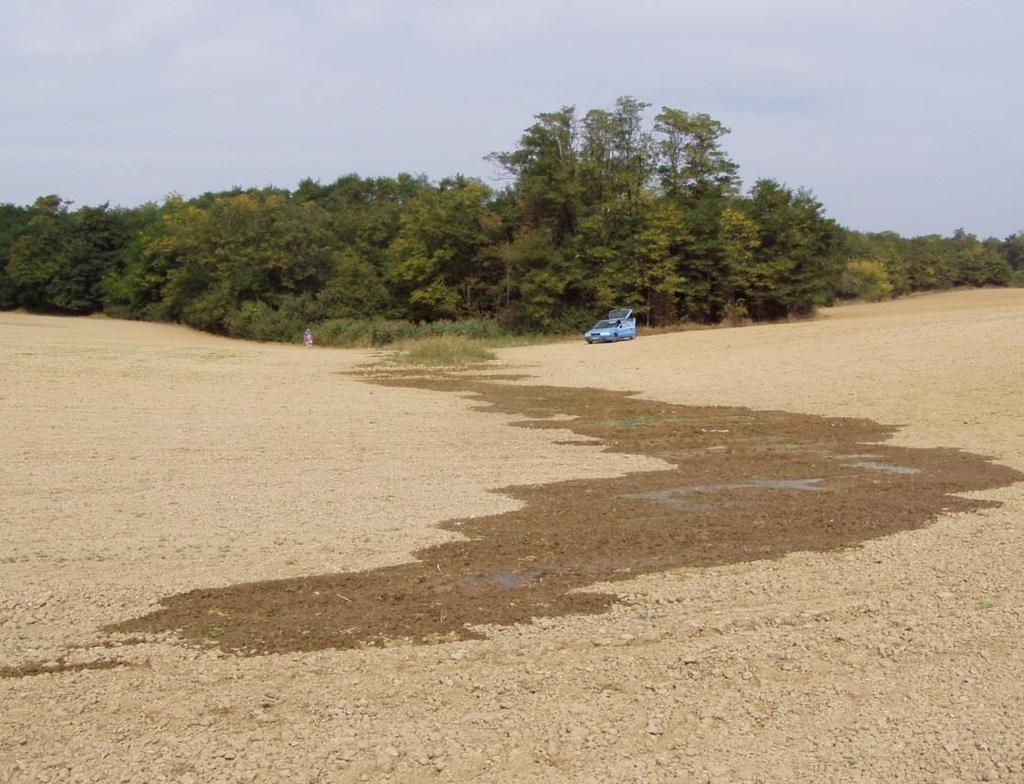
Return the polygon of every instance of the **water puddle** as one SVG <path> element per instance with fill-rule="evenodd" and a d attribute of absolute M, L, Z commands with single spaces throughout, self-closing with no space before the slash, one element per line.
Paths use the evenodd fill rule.
<path fill-rule="evenodd" d="M 912 467 L 869 461 L 862 461 L 858 462 L 843 464 L 849 466 L 871 471 L 875 471 L 887 474 L 896 475 L 910 475 L 920 473 L 920 469 Z"/>

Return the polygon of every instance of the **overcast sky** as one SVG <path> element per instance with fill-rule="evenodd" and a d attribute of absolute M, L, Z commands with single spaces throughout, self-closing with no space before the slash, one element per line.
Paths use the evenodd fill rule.
<path fill-rule="evenodd" d="M 597 0 L 291 1 L 0 0 L 0 201 L 28 204 L 41 194 L 56 193 L 77 203 L 134 205 L 175 193 L 191 196 L 236 185 L 293 187 L 305 176 L 328 182 L 345 173 L 388 176 L 403 171 L 441 177 L 459 172 L 493 182 L 496 171 L 482 156 L 513 147 L 535 114 L 572 104 L 581 110 L 610 107 L 618 96 L 629 94 L 654 105 L 709 113 L 733 129 L 724 142 L 747 187 L 761 176 L 812 189 L 836 220 L 858 230 L 948 234 L 960 226 L 985 237 L 1024 230 L 1024 45 L 1024 2 L 1013 0 L 902 2 L 898 0 L 789 0 L 769 3 L 756 0 Z"/>

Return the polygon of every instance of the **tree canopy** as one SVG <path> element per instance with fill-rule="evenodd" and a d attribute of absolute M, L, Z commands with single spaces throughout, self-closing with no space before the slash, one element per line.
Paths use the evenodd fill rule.
<path fill-rule="evenodd" d="M 983 241 L 959 228 L 950 236 L 902 237 L 892 232 L 862 233 L 837 225 L 811 191 L 763 178 L 743 192 L 738 168 L 722 146 L 729 129 L 710 115 L 651 105 L 625 95 L 612 106 L 579 112 L 573 105 L 537 115 L 512 150 L 487 155 L 506 177 L 502 189 L 459 175 L 432 182 L 420 175 L 368 178 L 349 173 L 328 184 L 306 179 L 295 188 L 236 189 L 127 208 L 104 205 L 74 208 L 58 195 L 44 195 L 29 206 L 0 205 L 0 307 L 80 314 L 102 311 L 118 317 L 182 322 L 209 331 L 258 339 L 296 339 L 307 326 L 364 318 L 407 322 L 486 321 L 512 331 L 576 330 L 610 307 L 631 306 L 646 325 L 796 317 L 841 297 L 877 299 L 915 291 L 962 286 L 1024 284 L 1024 233 Z"/>

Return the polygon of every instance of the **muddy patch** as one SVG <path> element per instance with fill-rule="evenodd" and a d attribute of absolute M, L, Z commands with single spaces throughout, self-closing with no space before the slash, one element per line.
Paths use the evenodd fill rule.
<path fill-rule="evenodd" d="M 41 675 L 92 670 L 103 670 L 131 666 L 128 662 L 117 659 L 101 659 L 84 662 L 69 662 L 62 658 L 51 661 L 38 661 L 28 662 L 15 666 L 0 667 L 0 679 L 21 678 Z"/>
<path fill-rule="evenodd" d="M 521 511 L 444 523 L 465 539 L 419 550 L 413 563 L 373 570 L 250 583 L 165 597 L 160 610 L 109 628 L 113 633 L 177 631 L 185 640 L 241 653 L 258 654 L 379 645 L 398 640 L 419 643 L 482 637 L 481 625 L 525 623 L 539 617 L 601 612 L 618 599 L 614 594 L 579 590 L 589 586 L 680 567 L 702 567 L 777 557 L 796 551 L 825 552 L 927 524 L 942 512 L 966 512 L 996 505 L 954 494 L 1000 487 L 1022 479 L 1024 475 L 979 456 L 952 449 L 910 449 L 881 444 L 896 429 L 868 421 L 719 407 L 693 407 L 641 400 L 623 392 L 519 385 L 512 378 L 402 371 L 368 377 L 373 383 L 473 395 L 481 409 L 526 417 L 513 426 L 567 430 L 591 440 L 577 447 L 605 451 L 612 466 L 617 454 L 643 454 L 663 459 L 672 468 L 598 480 L 577 480 L 502 489 L 525 504 Z"/>

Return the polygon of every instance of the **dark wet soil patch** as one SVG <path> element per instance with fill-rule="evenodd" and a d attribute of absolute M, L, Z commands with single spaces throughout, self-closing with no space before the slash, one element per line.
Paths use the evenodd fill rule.
<path fill-rule="evenodd" d="M 392 639 L 418 642 L 481 638 L 480 625 L 523 623 L 539 617 L 601 612 L 618 599 L 614 594 L 578 591 L 588 586 L 681 567 L 702 567 L 777 557 L 796 551 L 824 552 L 926 524 L 942 512 L 965 512 L 996 505 L 953 494 L 999 487 L 1024 479 L 1023 474 L 979 456 L 952 449 L 911 449 L 881 444 L 896 429 L 865 420 L 829 418 L 736 408 L 682 406 L 642 400 L 614 391 L 518 385 L 476 375 L 428 375 L 406 372 L 373 376 L 374 383 L 475 395 L 483 409 L 527 417 L 516 426 L 567 430 L 595 440 L 578 448 L 603 449 L 612 468 L 618 454 L 643 454 L 663 459 L 673 467 L 615 478 L 508 487 L 502 491 L 526 503 L 521 511 L 444 523 L 466 539 L 418 550 L 415 563 L 365 571 L 242 584 L 219 589 L 199 590 L 164 598 L 162 610 L 109 628 L 116 632 L 163 632 L 176 629 L 187 640 L 252 654 L 380 645 Z"/>
<path fill-rule="evenodd" d="M 0 679 L 21 678 L 47 674 L 111 669 L 123 666 L 130 666 L 128 662 L 116 659 L 102 659 L 79 663 L 68 662 L 62 658 L 46 662 L 36 661 L 24 663 L 20 665 L 0 667 Z"/>

